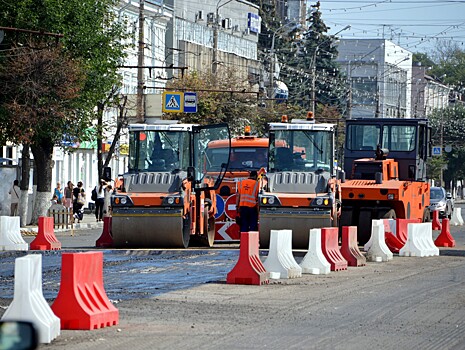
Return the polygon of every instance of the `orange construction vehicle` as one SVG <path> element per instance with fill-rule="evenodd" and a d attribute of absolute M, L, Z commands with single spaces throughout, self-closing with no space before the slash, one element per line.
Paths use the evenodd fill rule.
<path fill-rule="evenodd" d="M 419 219 L 423 221 L 429 221 L 430 187 L 426 178 L 426 163 L 431 154 L 430 130 L 427 119 L 371 118 L 360 118 L 346 120 L 346 135 L 344 155 L 344 169 L 347 179 L 342 185 L 342 212 L 340 222 L 341 226 L 358 226 L 358 239 L 360 244 L 364 244 L 369 240 L 371 233 L 371 219 L 394 218 Z"/>
<path fill-rule="evenodd" d="M 122 177 L 119 187 L 112 197 L 112 224 L 111 229 L 114 247 L 141 247 L 145 248 L 174 247 L 186 248 L 190 245 L 199 245 L 212 246 L 214 242 L 214 235 L 216 204 L 215 192 L 225 173 L 229 159 L 229 127 L 224 124 L 205 126 L 190 124 L 179 124 L 175 121 L 159 121 L 155 124 L 139 124 L 129 125 L 129 170 Z M 207 175 L 206 170 L 211 161 L 206 151 L 208 143 L 222 139 L 225 143 L 225 152 L 217 155 L 216 161 L 219 166 L 217 173 Z"/>
<path fill-rule="evenodd" d="M 292 248 L 297 249 L 308 249 L 309 230 L 313 228 L 330 227 L 337 227 L 340 210 L 340 184 L 336 177 L 336 170 L 334 165 L 335 155 L 335 124 L 315 123 L 312 112 L 308 112 L 307 119 L 295 119 L 288 123 L 287 117 L 283 116 L 282 123 L 269 123 L 269 160 L 266 178 L 266 183 L 259 196 L 259 227 L 260 247 L 265 248 L 269 247 L 270 229 L 292 229 Z"/>
<path fill-rule="evenodd" d="M 246 126 L 244 135 L 232 138 L 230 144 L 230 160 L 228 168 L 221 184 L 216 193 L 216 200 L 217 210 L 215 216 L 216 220 L 215 229 L 215 241 L 220 242 L 228 242 L 240 240 L 240 230 L 235 221 L 236 215 L 236 193 L 237 185 L 239 181 L 248 177 L 250 171 L 267 167 L 268 155 L 268 138 L 262 138 L 251 135 L 250 126 Z M 226 140 L 210 141 L 206 152 L 209 157 L 214 163 L 207 165 L 207 173 L 216 173 L 220 167 L 217 160 L 217 155 L 223 155 L 228 152 L 229 142 Z"/>

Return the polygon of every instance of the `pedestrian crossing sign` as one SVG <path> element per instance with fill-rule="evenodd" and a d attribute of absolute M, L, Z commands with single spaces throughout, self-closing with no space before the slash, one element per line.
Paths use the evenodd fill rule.
<path fill-rule="evenodd" d="M 162 104 L 163 102 L 162 110 L 163 112 L 180 113 L 184 111 L 184 96 L 183 92 L 171 92 L 166 91 L 162 93 L 164 94 L 163 95 Z"/>
<path fill-rule="evenodd" d="M 432 155 L 434 156 L 438 156 L 442 155 L 442 147 L 438 146 L 433 146 L 432 149 Z"/>

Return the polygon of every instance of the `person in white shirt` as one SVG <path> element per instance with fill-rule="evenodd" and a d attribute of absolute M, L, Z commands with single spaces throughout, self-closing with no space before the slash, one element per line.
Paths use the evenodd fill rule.
<path fill-rule="evenodd" d="M 18 209 L 19 201 L 21 193 L 18 180 L 14 180 L 13 186 L 11 188 L 9 192 L 11 196 L 11 209 L 10 216 L 17 216 L 18 214 Z"/>
<path fill-rule="evenodd" d="M 96 187 L 97 197 L 95 201 L 95 205 L 96 207 L 95 212 L 96 220 L 97 222 L 102 221 L 103 221 L 103 212 L 105 193 L 105 189 L 107 186 L 106 182 L 102 179 L 101 181 L 100 179 L 100 184 Z"/>

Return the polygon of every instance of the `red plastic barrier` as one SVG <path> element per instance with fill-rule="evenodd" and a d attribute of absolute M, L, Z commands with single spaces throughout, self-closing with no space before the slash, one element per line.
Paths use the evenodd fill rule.
<path fill-rule="evenodd" d="M 405 245 L 408 235 L 408 224 L 411 223 L 418 223 L 421 221 L 418 219 L 397 219 L 396 234 L 397 237 L 402 244 Z"/>
<path fill-rule="evenodd" d="M 437 247 L 455 247 L 456 243 L 455 240 L 450 233 L 450 224 L 449 219 L 445 218 L 442 221 L 442 228 L 441 232 L 434 242 Z"/>
<path fill-rule="evenodd" d="M 347 259 L 348 266 L 362 266 L 366 265 L 366 259 L 364 255 L 360 251 L 358 247 L 357 240 L 357 226 L 343 226 L 342 231 L 342 244 L 340 250 L 341 254 L 346 261 Z"/>
<path fill-rule="evenodd" d="M 237 284 L 256 285 L 269 284 L 269 274 L 265 269 L 259 257 L 259 232 L 242 232 L 241 235 L 239 259 L 234 268 L 227 274 L 227 278 L 226 280 L 228 284 Z"/>
<path fill-rule="evenodd" d="M 107 248 L 107 247 L 111 247 L 113 244 L 113 240 L 111 230 L 112 217 L 104 217 L 103 220 L 103 228 L 101 236 L 97 239 L 96 243 L 96 247 Z"/>
<path fill-rule="evenodd" d="M 321 228 L 322 242 L 322 251 L 327 260 L 331 266 L 331 271 L 347 270 L 348 263 L 341 254 L 338 243 L 338 227 L 333 227 L 329 228 Z"/>
<path fill-rule="evenodd" d="M 400 249 L 405 245 L 405 243 L 401 243 L 403 242 L 397 238 L 392 232 L 387 231 L 387 233 L 385 230 L 385 240 L 386 244 L 391 252 L 394 253 L 399 253 Z"/>
<path fill-rule="evenodd" d="M 30 250 L 61 250 L 61 242 L 58 241 L 54 233 L 54 221 L 53 217 L 39 217 L 38 222 L 38 233 L 36 237 L 30 244 Z"/>
<path fill-rule="evenodd" d="M 62 268 L 60 289 L 56 299 L 51 307 L 56 316 L 60 318 L 61 322 L 61 329 L 72 329 L 89 330 L 101 328 L 108 326 L 117 325 L 119 320 L 119 312 L 109 300 L 105 292 L 103 284 L 103 252 L 84 252 L 82 253 L 62 253 Z"/>
<path fill-rule="evenodd" d="M 442 227 L 441 223 L 439 219 L 439 211 L 433 211 L 432 228 L 434 230 L 441 230 L 442 228 Z"/>

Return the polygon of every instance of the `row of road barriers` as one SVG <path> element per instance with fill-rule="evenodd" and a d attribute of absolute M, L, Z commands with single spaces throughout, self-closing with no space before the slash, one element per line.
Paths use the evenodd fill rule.
<path fill-rule="evenodd" d="M 262 264 L 259 255 L 259 232 L 241 232 L 241 239 L 239 260 L 235 266 L 227 275 L 226 282 L 230 284 L 268 284 L 270 279 L 277 279 L 298 278 L 305 274 L 327 274 L 331 271 L 347 270 L 348 266 L 358 267 L 366 265 L 366 261 L 375 262 L 387 262 L 393 259 L 393 251 L 401 256 L 410 257 L 416 257 L 439 256 L 439 247 L 452 247 L 456 245 L 449 231 L 449 219 L 444 219 L 440 235 L 433 241 L 431 223 L 421 223 L 416 220 L 404 219 L 396 220 L 372 220 L 372 231 L 370 239 L 364 246 L 365 256 L 359 249 L 357 242 L 357 226 L 342 227 L 342 245 L 339 246 L 338 228 L 310 229 L 309 234 L 309 248 L 299 265 L 295 260 L 292 251 L 292 230 L 271 230 L 269 252 L 265 260 Z"/>
<path fill-rule="evenodd" d="M 61 249 L 61 244 L 57 239 L 54 232 L 54 219 L 51 217 L 39 217 L 38 224 L 38 231 L 34 240 L 29 244 L 25 241 L 21 235 L 20 226 L 20 217 L 0 216 L 0 251 L 4 250 L 15 251 L 40 250 L 57 250 Z"/>
<path fill-rule="evenodd" d="M 119 321 L 119 312 L 108 298 L 105 292 L 103 282 L 103 252 L 85 252 L 81 253 L 63 253 L 60 288 L 57 296 L 50 307 L 42 294 L 42 254 L 30 254 L 15 260 L 15 272 L 14 295 L 13 300 L 3 315 L 2 320 L 28 321 L 34 324 L 39 336 L 39 343 L 49 343 L 60 335 L 60 329 L 91 330 L 116 325 Z"/>

